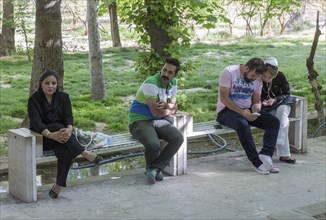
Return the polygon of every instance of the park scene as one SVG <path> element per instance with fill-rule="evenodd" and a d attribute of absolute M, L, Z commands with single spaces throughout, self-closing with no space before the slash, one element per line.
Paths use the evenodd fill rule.
<path fill-rule="evenodd" d="M 325 36 L 326 12 L 326 2 L 315 0 L 262 0 L 179 1 L 161 0 L 0 0 L 1 19 L 0 52 L 0 116 L 1 120 L 0 133 L 0 219 L 325 219 L 326 207 L 325 158 L 326 46 Z M 235 130 L 217 120 L 217 103 L 221 96 L 220 78 L 226 67 L 233 65 L 245 66 L 252 57 L 261 60 L 266 68 L 270 57 L 275 59 L 277 68 L 287 79 L 291 96 L 296 97 L 295 104 L 290 104 L 288 116 L 289 124 L 288 139 L 293 165 L 275 152 L 267 175 L 260 175 L 259 164 L 266 165 L 264 159 L 255 167 Z M 69 95 L 73 125 L 67 127 L 69 136 L 58 141 L 64 143 L 77 135 L 75 128 L 89 133 L 86 142 L 101 134 L 101 145 L 84 147 L 89 154 L 81 154 L 68 163 L 66 185 L 58 188 L 58 151 L 45 149 L 47 139 L 60 140 L 59 135 L 50 129 L 38 132 L 29 116 L 32 95 L 40 89 L 42 76 L 48 70 L 55 72 L 58 91 Z M 135 138 L 130 122 L 133 107 L 141 102 L 146 80 L 167 71 L 175 71 L 176 64 L 165 59 L 171 56 L 180 62 L 180 70 L 175 72 L 169 83 L 177 82 L 177 92 L 171 100 L 163 94 L 149 98 L 146 104 L 162 101 L 164 114 L 161 119 L 171 122 L 183 138 L 180 148 L 164 166 L 150 164 L 143 138 Z M 273 137 L 264 135 L 266 128 L 251 126 L 250 133 L 259 153 Z M 159 136 L 160 154 L 169 147 L 170 142 Z M 154 169 L 154 180 L 149 176 Z M 173 106 L 175 99 L 178 107 Z"/>

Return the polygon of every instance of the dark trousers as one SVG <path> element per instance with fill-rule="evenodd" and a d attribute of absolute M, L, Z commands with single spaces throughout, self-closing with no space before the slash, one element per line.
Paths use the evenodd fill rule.
<path fill-rule="evenodd" d="M 182 144 L 184 140 L 182 133 L 172 124 L 168 121 L 163 119 L 162 120 L 137 121 L 129 126 L 129 130 L 133 137 L 140 141 L 144 145 L 145 149 L 145 156 L 147 168 L 156 168 L 162 171 L 167 165 L 171 159 L 177 152 Z M 168 143 L 160 153 L 160 139 L 164 140 Z"/>
<path fill-rule="evenodd" d="M 280 124 L 279 120 L 274 116 L 265 111 L 260 112 L 261 116 L 260 116 L 254 121 L 248 121 L 243 117 L 237 113 L 230 110 L 225 108 L 218 113 L 217 120 L 220 124 L 225 125 L 233 129 L 237 132 L 240 142 L 248 158 L 254 166 L 259 167 L 262 163 L 259 159 L 257 150 L 252 135 L 250 125 L 264 130 L 263 145 L 261 150 L 259 154 L 263 154 L 272 157 L 276 143 Z"/>
<path fill-rule="evenodd" d="M 77 141 L 73 133 L 67 142 L 63 144 L 48 138 L 44 137 L 43 138 L 43 142 L 44 150 L 54 150 L 55 154 L 57 158 L 57 177 L 56 184 L 63 187 L 66 187 L 66 182 L 68 173 L 73 159 L 79 155 L 85 150 Z M 47 125 L 47 129 L 52 132 L 58 131 L 59 130 L 65 127 L 61 124 L 57 123 L 52 123 L 54 124 L 49 124 Z"/>

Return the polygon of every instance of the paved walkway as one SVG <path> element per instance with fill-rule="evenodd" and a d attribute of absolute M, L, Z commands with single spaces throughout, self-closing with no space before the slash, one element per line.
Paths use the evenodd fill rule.
<path fill-rule="evenodd" d="M 317 219 L 326 219 L 319 217 L 326 212 L 325 203 L 326 197 L 325 186 L 326 137 L 308 139 L 308 153 L 293 155 L 297 160 L 297 164 L 291 165 L 280 162 L 275 158 L 275 162 L 282 171 L 278 174 L 262 175 L 255 172 L 251 167 L 243 152 L 233 152 L 194 159 L 188 161 L 188 174 L 176 177 L 165 177 L 164 181 L 151 185 L 147 183 L 142 170 L 135 170 L 130 173 L 124 173 L 120 176 L 104 176 L 92 177 L 85 180 L 70 181 L 69 185 L 56 200 L 48 197 L 49 185 L 38 190 L 38 201 L 34 203 L 23 203 L 15 199 L 6 193 L 1 193 L 1 200 L 0 219 L 129 219 Z"/>

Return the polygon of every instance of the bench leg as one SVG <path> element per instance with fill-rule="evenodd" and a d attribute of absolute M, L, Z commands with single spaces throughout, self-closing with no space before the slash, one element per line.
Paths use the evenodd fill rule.
<path fill-rule="evenodd" d="M 180 113 L 173 116 L 173 118 L 174 124 L 183 135 L 184 137 L 184 141 L 179 150 L 174 156 L 171 160 L 167 167 L 164 170 L 164 172 L 170 175 L 176 176 L 184 174 L 188 173 L 187 172 L 187 133 L 193 127 L 192 120 L 192 116 L 187 114 L 182 114 Z"/>
<path fill-rule="evenodd" d="M 32 135 L 28 134 L 24 132 L 19 129 L 13 129 L 8 131 L 8 161 L 9 189 L 9 193 L 15 197 L 25 202 L 33 202 L 37 201 L 36 169 L 36 137 Z"/>
<path fill-rule="evenodd" d="M 297 103 L 292 106 L 290 116 L 291 117 L 300 119 L 292 122 L 290 122 L 289 133 L 289 142 L 295 146 L 299 152 L 303 153 L 307 152 L 307 113 L 308 103 L 307 99 L 301 97 L 297 97 Z"/>

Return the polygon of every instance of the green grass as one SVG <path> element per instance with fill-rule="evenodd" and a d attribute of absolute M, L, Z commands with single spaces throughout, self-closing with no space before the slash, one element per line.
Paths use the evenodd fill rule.
<path fill-rule="evenodd" d="M 292 89 L 292 94 L 307 97 L 309 101 L 309 111 L 314 110 L 314 97 L 311 91 L 311 87 L 307 78 L 306 58 L 309 56 L 312 39 L 298 38 L 287 39 L 283 38 L 273 39 L 256 39 L 252 38 L 230 39 L 228 43 L 217 40 L 215 44 L 196 43 L 181 52 L 182 62 L 191 62 L 196 68 L 193 72 L 184 74 L 185 79 L 179 89 L 204 88 L 209 90 L 186 93 L 186 99 L 182 99 L 181 110 L 193 113 L 195 122 L 211 120 L 216 118 L 217 83 L 220 72 L 228 65 L 243 63 L 253 57 L 260 57 L 264 59 L 270 56 L 274 56 L 278 59 L 281 71 L 285 73 Z M 141 83 L 137 77 L 134 68 L 134 63 L 137 58 L 137 48 L 127 48 L 113 49 L 103 51 L 103 63 L 107 94 L 107 99 L 103 101 L 92 101 L 90 94 L 90 82 L 88 56 L 87 52 L 64 53 L 64 90 L 69 93 L 72 101 L 76 127 L 77 126 L 85 130 L 95 130 L 97 121 L 107 124 L 103 132 L 110 134 L 128 131 L 127 116 L 131 101 L 125 101 L 126 97 L 134 95 Z M 5 134 L 8 129 L 15 127 L 19 124 L 10 117 L 23 119 L 26 115 L 26 111 L 32 65 L 24 55 L 15 55 L 1 59 L 1 64 L 0 112 L 1 122 L 0 134 Z M 315 57 L 315 69 L 319 74 L 318 81 L 323 87 L 321 96 L 326 104 L 326 98 L 325 41 L 320 40 Z"/>

